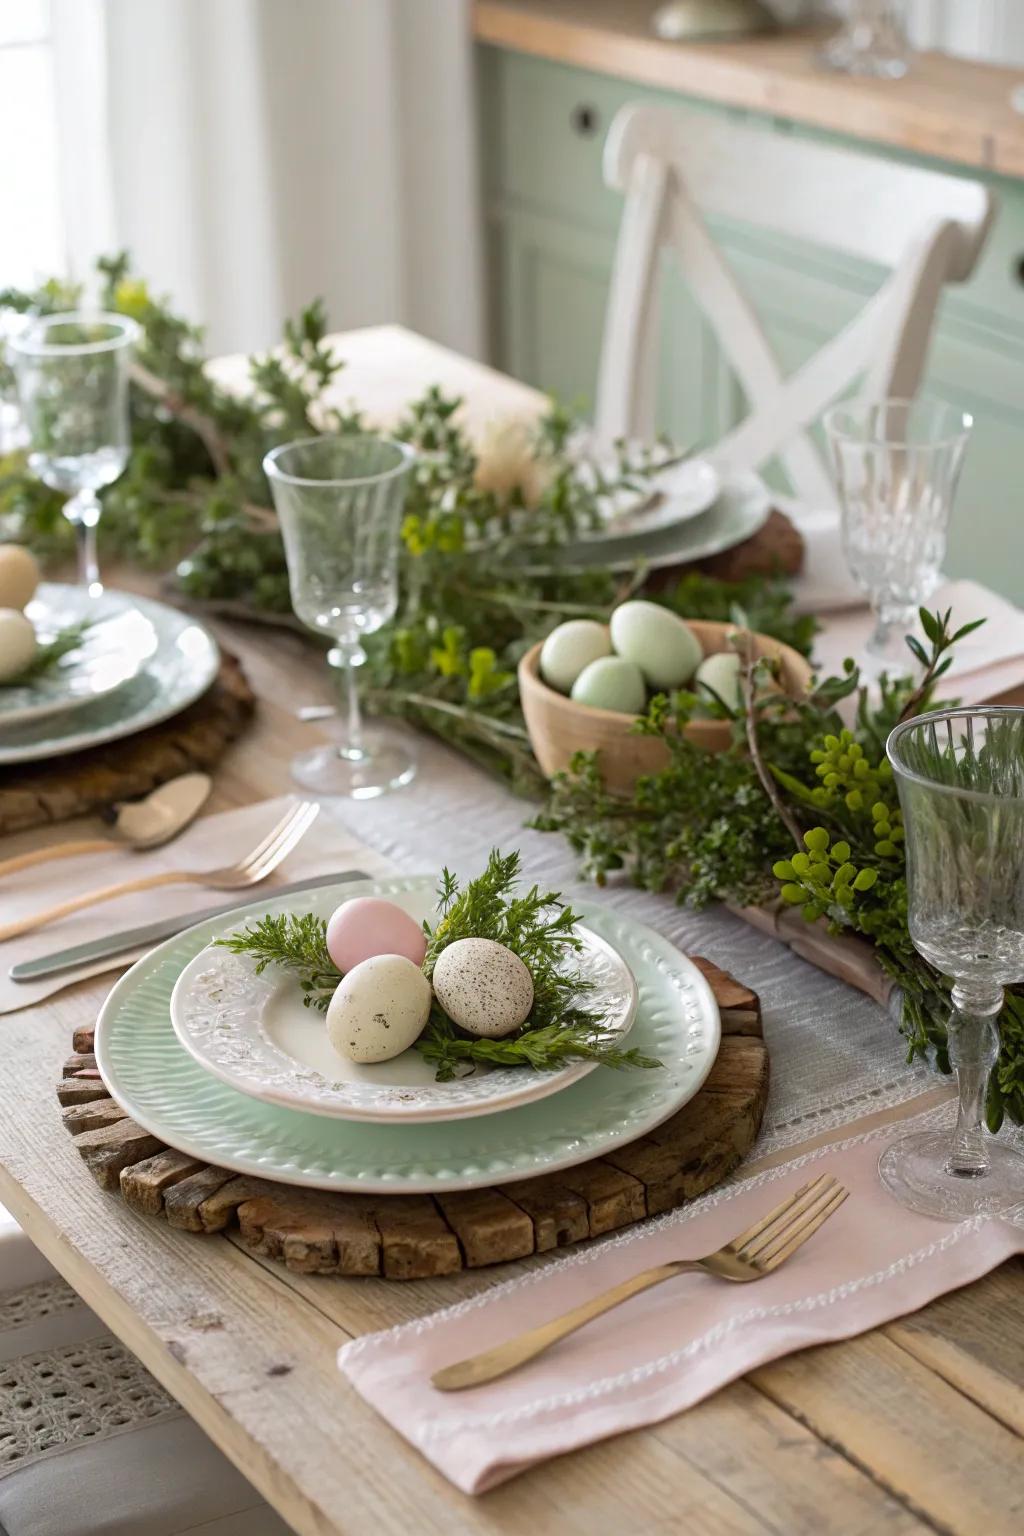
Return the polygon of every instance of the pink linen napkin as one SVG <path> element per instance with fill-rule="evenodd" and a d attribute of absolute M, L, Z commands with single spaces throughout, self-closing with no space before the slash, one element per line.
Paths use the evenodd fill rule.
<path fill-rule="evenodd" d="M 359 1393 L 461 1491 L 479 1494 L 542 1460 L 604 1438 L 665 1419 L 768 1361 L 810 1346 L 860 1334 L 981 1276 L 1024 1247 L 1024 1224 L 980 1218 L 953 1226 L 903 1210 L 878 1183 L 877 1158 L 889 1139 L 948 1112 L 944 1110 L 848 1138 L 708 1195 L 693 1206 L 529 1272 L 440 1312 L 350 1342 L 339 1351 L 339 1366 Z M 701 1255 L 723 1244 L 822 1171 L 835 1173 L 851 1197 L 798 1254 L 777 1273 L 752 1285 L 736 1286 L 698 1274 L 671 1280 L 611 1311 L 507 1378 L 461 1393 L 441 1393 L 430 1386 L 431 1372 L 535 1326 L 647 1267 L 675 1258 Z"/>
<path fill-rule="evenodd" d="M 171 843 L 146 853 L 120 849 L 33 866 L 0 880 L 0 921 L 8 921 L 90 890 L 169 869 L 204 870 L 230 863 L 247 853 L 279 821 L 292 797 L 285 796 L 200 818 Z M 0 1015 L 32 1005 L 80 979 L 80 973 L 64 973 L 29 982 L 11 982 L 8 966 L 175 914 L 195 913 L 233 901 L 233 894 L 197 885 L 182 884 L 124 896 L 76 913 L 6 943 L 0 965 Z M 235 893 L 238 905 L 272 894 L 275 888 L 310 876 L 358 868 L 371 876 L 383 876 L 393 871 L 390 861 L 365 846 L 323 808 L 314 828 L 267 881 L 249 891 Z M 1 857 L 28 852 L 46 842 L 70 840 L 83 834 L 63 826 L 44 836 L 32 831 L 2 840 Z M 114 958 L 92 973 L 123 968 L 129 961 Z"/>

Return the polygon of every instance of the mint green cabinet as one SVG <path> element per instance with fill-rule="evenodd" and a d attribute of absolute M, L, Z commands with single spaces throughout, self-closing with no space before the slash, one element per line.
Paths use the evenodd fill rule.
<path fill-rule="evenodd" d="M 724 111 L 699 102 L 502 50 L 480 48 L 479 72 L 490 265 L 491 346 L 495 364 L 587 411 L 593 402 L 606 293 L 622 201 L 602 183 L 601 156 L 604 135 L 620 105 L 643 98 L 691 111 Z M 1024 536 L 1016 503 L 1024 467 L 1024 183 L 990 177 L 1001 203 L 997 223 L 973 279 L 944 297 L 925 387 L 974 414 L 976 422 L 951 531 L 948 569 L 955 575 L 972 576 L 1024 603 Z M 742 226 L 717 226 L 715 232 L 757 308 L 785 371 L 795 369 L 858 312 L 882 278 L 877 268 Z M 658 426 L 680 443 L 712 443 L 744 413 L 741 392 L 675 269 L 667 262 L 663 286 Z M 773 132 L 805 132 L 791 124 L 731 111 L 727 115 Z M 769 478 L 784 488 L 784 478 L 770 468 Z"/>

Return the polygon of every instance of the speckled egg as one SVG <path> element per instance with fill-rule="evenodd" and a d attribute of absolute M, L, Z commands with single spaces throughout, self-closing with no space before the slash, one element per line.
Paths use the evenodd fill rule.
<path fill-rule="evenodd" d="M 702 657 L 700 643 L 688 625 L 669 609 L 648 601 L 633 600 L 620 605 L 611 615 L 610 630 L 612 645 L 616 654 L 636 664 L 651 687 L 657 689 L 681 688 L 692 676 Z"/>
<path fill-rule="evenodd" d="M 0 609 L 13 609 L 22 610 L 32 598 L 38 586 L 40 574 L 38 563 L 33 555 L 23 546 L 12 544 L 0 544 Z"/>
<path fill-rule="evenodd" d="M 607 627 L 592 620 L 572 620 L 561 624 L 550 633 L 542 646 L 539 663 L 541 676 L 549 686 L 563 693 L 570 693 L 579 676 L 591 662 L 611 654 L 612 648 Z"/>
<path fill-rule="evenodd" d="M 0 608 L 0 684 L 18 677 L 32 661 L 36 653 L 37 643 L 35 632 L 31 623 L 19 610 L 12 608 Z"/>
<path fill-rule="evenodd" d="M 377 1063 L 396 1057 L 412 1046 L 426 1025 L 432 1002 L 432 989 L 419 967 L 403 955 L 383 954 L 366 959 L 352 969 L 339 984 L 331 1000 L 326 1017 L 327 1033 L 332 1045 L 343 1056 L 358 1063 Z"/>
<path fill-rule="evenodd" d="M 466 938 L 452 943 L 441 952 L 434 969 L 433 986 L 438 1000 L 452 1021 L 468 1032 L 480 1037 L 498 1038 L 511 1034 L 525 1022 L 533 1006 L 534 992 L 530 971 L 518 955 L 495 941 L 482 938 Z"/>
<path fill-rule="evenodd" d="M 394 902 L 375 897 L 355 897 L 344 902 L 334 912 L 327 923 L 326 944 L 330 957 L 339 970 L 346 974 L 371 957 L 384 954 L 404 956 L 416 966 L 421 966 L 426 952 L 426 938 L 421 928 L 409 914 Z"/>
<path fill-rule="evenodd" d="M 571 696 L 573 700 L 591 707 L 632 715 L 641 713 L 646 706 L 647 692 L 643 674 L 634 663 L 615 656 L 609 656 L 598 659 L 585 668 L 572 688 Z"/>
<path fill-rule="evenodd" d="M 736 652 L 723 652 L 707 656 L 699 665 L 694 675 L 694 690 L 699 696 L 702 692 L 702 685 L 712 691 L 730 710 L 737 711 L 741 705 L 740 684 L 740 658 Z"/>

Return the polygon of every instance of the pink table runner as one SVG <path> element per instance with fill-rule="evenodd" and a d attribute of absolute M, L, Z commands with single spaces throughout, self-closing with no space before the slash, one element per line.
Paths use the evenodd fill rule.
<path fill-rule="evenodd" d="M 528 1272 L 441 1312 L 351 1342 L 339 1352 L 339 1366 L 360 1394 L 464 1493 L 481 1493 L 543 1459 L 676 1414 L 759 1365 L 800 1349 L 862 1333 L 980 1277 L 1024 1247 L 1024 1222 L 979 1219 L 953 1226 L 903 1210 L 883 1191 L 876 1173 L 879 1154 L 894 1135 L 950 1114 L 946 1107 L 911 1120 L 866 1130 L 711 1193 L 691 1206 Z M 428 1382 L 433 1370 L 511 1337 L 654 1264 L 711 1252 L 812 1177 L 832 1171 L 850 1191 L 850 1199 L 781 1271 L 753 1285 L 735 1286 L 696 1274 L 669 1281 L 606 1315 L 517 1372 L 490 1385 L 457 1394 L 439 1393 Z"/>

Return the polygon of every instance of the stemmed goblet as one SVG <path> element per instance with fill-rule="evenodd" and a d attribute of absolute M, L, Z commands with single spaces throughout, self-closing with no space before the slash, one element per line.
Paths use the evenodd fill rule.
<path fill-rule="evenodd" d="M 360 640 L 393 618 L 397 608 L 399 530 L 414 453 L 406 444 L 369 434 L 356 433 L 305 439 L 279 446 L 266 455 L 264 462 L 284 540 L 293 607 L 298 617 L 312 630 L 335 640 L 327 661 L 344 676 L 346 736 L 340 745 L 315 748 L 294 758 L 291 771 L 298 782 L 319 794 L 371 798 L 412 780 L 416 760 L 400 739 L 378 730 L 364 731 L 359 705 L 356 669 L 367 659 Z"/>
<path fill-rule="evenodd" d="M 909 933 L 915 947 L 937 970 L 953 979 L 953 1013 L 948 1026 L 949 1055 L 959 1081 L 959 1108 L 954 1134 L 930 1130 L 905 1136 L 887 1148 L 880 1161 L 881 1181 L 897 1199 L 914 1210 L 951 1220 L 1003 1212 L 1024 1203 L 1024 1155 L 988 1135 L 984 1127 L 985 1090 L 1000 1047 L 996 1022 L 1006 985 L 1024 980 L 1024 708 L 955 709 L 919 716 L 894 728 L 886 750 L 897 782 L 906 835 Z"/>
<path fill-rule="evenodd" d="M 29 469 L 53 489 L 70 494 L 63 511 L 77 532 L 79 581 L 94 598 L 102 593 L 96 551 L 96 530 L 102 510 L 97 491 L 118 479 L 127 465 L 130 446 L 128 367 L 131 349 L 141 333 L 135 321 L 118 314 L 67 312 L 37 317 L 9 340 L 23 418 L 28 433 Z"/>
<path fill-rule="evenodd" d="M 915 400 L 890 399 L 840 405 L 827 412 L 823 421 L 833 460 L 839 498 L 843 551 L 851 573 L 868 594 L 876 624 L 867 646 L 866 675 L 905 671 L 905 635 L 914 630 L 918 607 L 927 601 L 938 582 L 945 553 L 948 524 L 965 449 L 973 423 L 971 417 L 943 403 L 923 398 Z"/>

